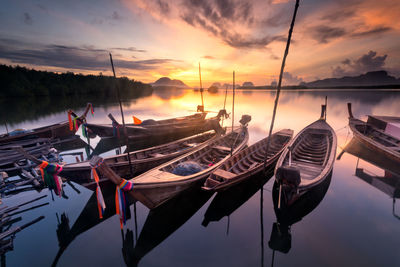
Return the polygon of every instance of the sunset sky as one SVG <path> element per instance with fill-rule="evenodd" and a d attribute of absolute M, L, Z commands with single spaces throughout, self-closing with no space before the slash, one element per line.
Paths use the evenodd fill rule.
<path fill-rule="evenodd" d="M 198 62 L 201 62 L 203 83 L 207 87 L 213 82 L 231 82 L 232 70 L 236 71 L 236 79 L 239 84 L 249 80 L 257 85 L 270 84 L 278 75 L 286 42 L 287 34 L 294 7 L 295 0 L 236 1 L 230 0 L 178 0 L 174 1 L 158 0 L 77 0 L 62 1 L 40 0 L 34 1 L 2 0 L 0 12 L 0 63 L 25 66 L 50 71 L 111 74 L 108 52 L 113 54 L 118 76 L 125 76 L 145 82 L 153 82 L 163 76 L 181 80 L 191 86 L 198 86 Z M 291 47 L 286 66 L 284 84 L 291 84 L 323 78 L 356 75 L 370 71 L 384 69 L 396 77 L 400 77 L 400 0 L 373 0 L 333 0 L 327 1 L 303 0 L 300 4 Z"/>

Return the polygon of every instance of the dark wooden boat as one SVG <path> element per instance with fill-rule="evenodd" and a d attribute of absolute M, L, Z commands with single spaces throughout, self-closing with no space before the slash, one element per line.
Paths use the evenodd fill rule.
<path fill-rule="evenodd" d="M 176 134 L 180 132 L 187 132 L 189 133 L 194 132 L 192 135 L 199 132 L 200 129 L 207 130 L 211 130 L 211 126 L 210 120 L 205 120 L 207 113 L 198 113 L 188 116 L 175 118 L 156 121 L 154 120 L 146 120 L 139 124 L 126 124 L 127 133 L 131 140 L 133 138 L 137 139 L 146 138 L 152 136 L 156 136 L 172 134 Z M 119 124 L 110 116 L 114 121 L 114 125 L 110 124 L 86 124 L 89 134 L 93 135 L 97 135 L 100 137 L 107 137 L 120 136 L 124 135 L 122 125 Z"/>
<path fill-rule="evenodd" d="M 136 199 L 152 210 L 161 204 L 177 195 L 183 191 L 197 184 L 202 183 L 207 176 L 227 160 L 245 147 L 248 140 L 247 121 L 244 125 L 203 145 L 197 149 L 184 155 L 159 166 L 132 179 L 134 185 L 134 189 L 128 192 Z M 100 172 L 115 183 L 119 185 L 122 181 L 121 177 L 115 174 L 107 165 L 103 163 L 98 168 Z M 96 166 L 101 161 L 101 157 L 94 157 L 91 161 L 91 165 Z"/>
<path fill-rule="evenodd" d="M 0 144 L 26 139 L 33 138 L 59 138 L 61 139 L 75 135 L 76 131 L 74 128 L 71 132 L 69 127 L 69 123 L 67 120 L 66 122 L 62 122 L 55 124 L 50 125 L 21 132 L 22 133 L 13 135 L 12 132 L 10 133 L 0 135 Z M 91 107 L 91 103 L 88 103 L 86 109 L 82 115 L 78 117 L 72 112 L 71 114 L 75 116 L 78 124 L 84 123 L 86 116 L 88 112 Z"/>
<path fill-rule="evenodd" d="M 230 158 L 214 171 L 213 171 L 204 184 L 202 188 L 206 190 L 219 191 L 224 190 L 247 179 L 263 170 L 263 168 L 268 168 L 275 163 L 289 142 L 293 135 L 293 131 L 289 129 L 284 129 L 272 135 L 270 146 L 266 161 L 265 160 L 265 152 L 268 140 L 268 137 L 267 137 L 244 149 L 234 156 Z"/>
<path fill-rule="evenodd" d="M 389 159 L 400 163 L 400 117 L 378 116 L 369 115 L 367 122 L 362 121 L 353 117 L 351 107 L 351 103 L 348 103 L 349 121 L 349 125 L 355 138 L 366 146 L 384 155 Z"/>
<path fill-rule="evenodd" d="M 296 199 L 309 190 L 324 181 L 332 170 L 336 154 L 337 141 L 335 132 L 325 120 L 326 105 L 323 105 L 320 119 L 309 125 L 297 134 L 295 138 L 289 143 L 287 148 L 283 152 L 276 165 L 275 174 L 276 182 L 280 184 L 281 192 L 281 201 L 286 205 L 291 205 Z"/>
<path fill-rule="evenodd" d="M 120 176 L 123 177 L 128 177 L 132 175 L 137 175 L 179 156 L 192 151 L 206 142 L 211 140 L 216 137 L 216 132 L 209 131 L 204 133 L 200 134 L 157 146 L 145 149 L 134 151 L 129 153 L 131 159 L 132 173 L 131 172 L 127 153 L 104 158 L 104 160 L 110 168 Z M 96 186 L 96 183 L 90 178 L 91 167 L 89 161 L 83 161 L 64 165 L 60 176 L 74 182 L 93 190 Z M 101 174 L 100 175 L 101 182 L 108 181 L 108 179 Z"/>

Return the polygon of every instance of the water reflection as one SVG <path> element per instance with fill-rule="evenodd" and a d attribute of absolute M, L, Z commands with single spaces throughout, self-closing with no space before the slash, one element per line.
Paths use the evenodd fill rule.
<path fill-rule="evenodd" d="M 332 170 L 326 179 L 320 184 L 312 188 L 304 194 L 295 202 L 289 206 L 282 206 L 278 209 L 279 189 L 278 183 L 274 183 L 272 195 L 277 222 L 273 223 L 272 230 L 268 244 L 273 251 L 272 264 L 273 265 L 275 250 L 284 253 L 288 253 L 291 248 L 292 239 L 291 230 L 292 225 L 300 221 L 308 214 L 314 210 L 320 203 L 328 190 L 332 176 Z"/>
<path fill-rule="evenodd" d="M 343 150 L 343 151 L 351 154 L 358 158 L 355 169 L 355 176 L 392 198 L 393 202 L 392 213 L 395 218 L 400 219 L 400 216 L 396 214 L 395 207 L 396 199 L 400 198 L 400 165 L 396 162 L 382 155 L 377 154 L 377 151 L 373 150 L 359 142 L 354 137 Z M 367 166 L 367 168 L 363 168 L 359 166 L 359 160 L 361 159 L 373 165 L 371 166 Z M 379 172 L 383 173 L 381 176 L 374 173 Z"/>
<path fill-rule="evenodd" d="M 235 193 L 217 194 L 208 205 L 204 205 L 208 196 L 191 196 L 176 199 L 164 210 L 150 212 L 148 218 L 138 215 L 138 223 L 133 225 L 133 219 L 129 221 L 129 228 L 122 237 L 118 225 L 117 218 L 112 219 L 113 215 L 102 221 L 98 220 L 97 204 L 93 195 L 80 215 L 80 210 L 89 196 L 85 188 L 74 185 L 82 194 L 76 195 L 68 185 L 65 189 L 70 199 L 57 199 L 41 209 L 40 215 L 32 211 L 31 216 L 46 215 L 43 225 L 37 224 L 35 231 L 27 230 L 15 236 L 19 246 L 7 254 L 8 266 L 25 266 L 27 259 L 31 259 L 34 266 L 48 266 L 59 259 L 59 265 L 111 265 L 138 264 L 142 266 L 168 265 L 175 266 L 219 266 L 223 265 L 242 266 L 260 265 L 260 245 L 261 249 L 261 263 L 263 263 L 263 242 L 269 241 L 270 226 L 280 219 L 275 215 L 269 189 L 273 187 L 270 178 L 266 177 L 240 186 Z M 287 219 L 286 226 L 291 223 L 291 248 L 288 254 L 275 253 L 275 261 L 287 266 L 314 264 L 319 266 L 326 265 L 374 265 L 397 266 L 399 262 L 398 253 L 400 228 L 388 205 L 392 208 L 392 200 L 373 187 L 380 175 L 379 182 L 387 181 L 385 174 L 373 175 L 371 186 L 358 178 L 354 179 L 357 157 L 361 157 L 357 168 L 375 172 L 379 166 L 395 175 L 399 174 L 398 165 L 393 166 L 372 151 L 372 159 L 363 160 L 361 156 L 345 154 L 342 160 L 336 161 L 330 188 L 317 209 L 312 202 L 299 209 L 303 214 L 295 214 L 291 217 L 303 218 L 309 212 L 306 218 L 297 223 L 295 219 Z M 314 120 L 324 97 L 328 94 L 328 113 L 327 120 L 337 134 L 339 147 L 347 143 L 349 134 L 344 127 L 348 124 L 346 102 L 352 102 L 358 118 L 365 114 L 400 115 L 400 96 L 399 92 L 311 91 L 285 91 L 281 94 L 275 126 L 276 130 L 290 127 L 296 133 Z M 132 122 L 131 114 L 141 119 L 152 119 L 156 120 L 192 114 L 200 100 L 200 93 L 189 90 L 181 92 L 162 92 L 134 100 L 123 101 L 127 122 Z M 75 100 L 61 104 L 56 102 L 46 104 L 57 106 L 38 108 L 30 103 L 3 106 L 1 114 L 15 124 L 14 128 L 33 128 L 68 119 L 65 110 L 72 107 L 78 113 L 83 110 L 87 100 Z M 269 126 L 274 97 L 273 91 L 255 91 L 247 92 L 237 91 L 234 116 L 239 120 L 241 114 L 252 114 L 252 121 L 249 126 L 249 145 L 265 137 Z M 89 123 L 110 123 L 107 114 L 112 113 L 117 120 L 121 121 L 118 104 L 108 99 L 93 101 L 96 113 L 88 118 Z M 225 95 L 221 89 L 218 94 L 203 94 L 206 110 L 218 110 L 223 106 Z M 112 155 L 119 144 L 107 145 L 96 139 L 91 139 L 91 145 L 100 154 Z M 6 203 L 31 197 L 34 192 L 30 191 L 2 200 Z M 48 252 L 37 257 L 34 247 L 46 247 Z M 138 214 L 147 214 L 148 210 L 138 202 Z M 398 187 L 391 187 L 392 196 L 398 201 Z M 225 216 L 230 217 L 229 224 L 212 222 L 220 221 Z M 226 109 L 231 111 L 231 95 L 229 91 Z M 113 193 L 107 208 L 114 209 Z M 266 263 L 272 260 L 268 250 L 265 256 Z M 57 230 L 55 210 L 58 214 L 60 225 Z M 185 258 L 179 256 L 174 252 L 183 250 Z M 263 238 L 263 224 L 267 225 L 265 238 Z M 209 225 L 205 228 L 200 225 L 203 221 Z M 223 124 L 231 125 L 229 118 Z M 0 124 L 0 133 L 6 129 Z M 69 156 L 64 156 L 67 161 L 72 161 Z M 136 235 L 136 225 L 139 231 L 140 236 Z M 370 240 L 375 240 L 372 248 Z M 84 153 L 83 148 L 76 149 Z M 315 231 L 319 234 L 311 236 Z M 140 142 L 132 144 L 139 146 Z"/>
<path fill-rule="evenodd" d="M 154 209 L 150 210 L 140 234 L 135 247 L 131 253 L 124 256 L 127 266 L 137 266 L 140 260 L 153 249 L 166 239 L 187 221 L 205 204 L 212 194 L 211 192 L 201 190 L 201 189 L 197 187 L 183 193 Z"/>
<path fill-rule="evenodd" d="M 224 191 L 217 193 L 205 213 L 204 218 L 202 224 L 206 228 L 211 221 L 215 222 L 220 221 L 223 217 L 227 216 L 228 218 L 233 213 L 241 206 L 249 200 L 255 193 L 261 189 L 263 185 L 269 181 L 273 175 L 273 168 L 270 168 L 266 174 L 262 173 L 258 175 L 251 177 L 247 180 Z M 228 226 L 227 228 L 227 233 L 229 233 Z"/>
<path fill-rule="evenodd" d="M 108 219 L 116 214 L 115 203 L 115 192 L 113 187 L 106 187 L 102 189 L 105 202 L 107 207 L 104 212 L 102 220 L 99 218 L 98 209 L 97 198 L 95 192 L 93 193 L 80 214 L 72 226 L 70 228 L 68 215 L 66 213 L 62 213 L 59 217 L 57 214 L 57 219 L 58 223 L 56 232 L 57 236 L 59 249 L 52 263 L 52 266 L 56 266 L 60 258 L 64 252 L 68 247 L 78 236 L 92 228 L 102 223 Z M 132 205 L 134 201 L 128 196 L 128 206 Z M 131 218 L 130 210 L 128 207 L 127 219 Z"/>

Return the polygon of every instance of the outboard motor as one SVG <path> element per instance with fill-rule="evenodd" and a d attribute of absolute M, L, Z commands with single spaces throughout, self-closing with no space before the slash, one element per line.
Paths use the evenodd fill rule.
<path fill-rule="evenodd" d="M 286 166 L 282 166 L 277 169 L 275 177 L 278 182 L 289 186 L 290 188 L 295 189 L 299 186 L 301 181 L 300 172 L 297 168 L 293 167 Z"/>
<path fill-rule="evenodd" d="M 242 117 L 240 121 L 239 121 L 242 126 L 246 127 L 251 120 L 251 116 L 249 115 L 242 115 Z"/>

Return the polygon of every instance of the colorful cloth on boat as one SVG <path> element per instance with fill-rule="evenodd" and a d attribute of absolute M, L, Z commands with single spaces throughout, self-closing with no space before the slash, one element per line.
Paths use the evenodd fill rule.
<path fill-rule="evenodd" d="M 45 184 L 50 190 L 54 190 L 57 195 L 60 196 L 62 195 L 62 180 L 58 175 L 62 170 L 62 166 L 61 166 L 57 164 L 50 164 L 46 161 L 43 161 L 41 165 L 39 167 L 41 173 L 42 179 L 43 180 Z"/>
<path fill-rule="evenodd" d="M 92 103 L 90 103 L 91 111 L 91 113 L 94 117 L 94 108 Z"/>
<path fill-rule="evenodd" d="M 68 115 L 69 127 L 70 131 L 73 131 L 73 124 L 71 115 L 71 111 L 68 111 Z"/>
<path fill-rule="evenodd" d="M 87 138 L 88 136 L 87 128 L 86 125 L 88 124 L 84 123 L 82 126 L 82 133 L 83 137 Z"/>
<path fill-rule="evenodd" d="M 91 172 L 91 176 L 92 180 L 95 180 L 96 184 L 96 193 L 98 208 L 99 214 L 99 218 L 102 219 L 104 214 L 104 211 L 106 207 L 104 199 L 99 183 L 99 177 L 95 168 L 92 168 Z"/>
<path fill-rule="evenodd" d="M 120 125 L 114 122 L 112 122 L 113 131 L 113 135 L 114 137 L 118 137 L 119 139 L 120 135 L 120 130 L 119 132 Z"/>
<path fill-rule="evenodd" d="M 116 214 L 118 214 L 120 219 L 120 226 L 122 230 L 124 225 L 126 224 L 127 215 L 126 217 L 127 211 L 127 201 L 125 192 L 118 187 L 120 186 L 117 186 L 116 189 L 115 201 L 116 207 Z"/>
<path fill-rule="evenodd" d="M 132 115 L 134 124 L 140 124 L 143 122 L 141 120 L 134 116 L 133 117 Z"/>
<path fill-rule="evenodd" d="M 127 197 L 125 192 L 133 189 L 133 182 L 123 179 L 122 178 L 122 182 L 116 187 L 115 204 L 116 202 L 116 213 L 119 214 L 120 220 L 120 226 L 122 230 L 124 225 L 126 224 L 127 214 L 128 210 L 126 209 L 130 207 L 127 206 Z"/>
<path fill-rule="evenodd" d="M 117 186 L 121 189 L 125 191 L 131 191 L 133 188 L 133 182 L 123 179 L 122 178 L 122 182 Z"/>

